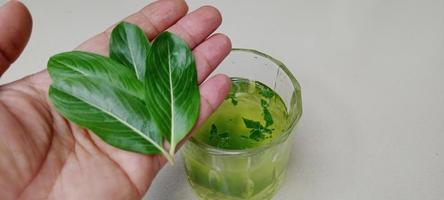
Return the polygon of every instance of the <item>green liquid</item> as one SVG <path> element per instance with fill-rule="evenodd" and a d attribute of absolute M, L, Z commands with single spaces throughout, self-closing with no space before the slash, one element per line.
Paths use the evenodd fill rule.
<path fill-rule="evenodd" d="M 242 149 L 253 148 L 268 143 L 284 131 L 286 123 L 287 114 L 285 105 L 282 100 L 273 90 L 261 83 L 256 81 L 250 81 L 243 79 L 236 78 L 232 80 L 232 88 L 229 95 L 221 105 L 209 119 L 202 125 L 193 137 L 200 142 L 208 144 L 219 148 L 228 149 Z"/>
<path fill-rule="evenodd" d="M 197 144 L 213 146 L 223 150 L 232 151 L 246 149 L 253 149 L 269 143 L 282 134 L 287 122 L 287 114 L 285 105 L 280 97 L 271 89 L 261 83 L 244 79 L 235 78 L 231 80 L 233 85 L 230 94 L 218 109 L 193 137 L 195 141 L 189 143 L 185 146 L 183 154 L 186 170 L 190 184 L 201 199 L 214 200 L 262 200 L 271 199 L 281 183 L 285 174 L 290 151 L 290 139 L 277 145 L 273 145 L 265 150 L 247 154 L 220 155 L 211 153 Z"/>

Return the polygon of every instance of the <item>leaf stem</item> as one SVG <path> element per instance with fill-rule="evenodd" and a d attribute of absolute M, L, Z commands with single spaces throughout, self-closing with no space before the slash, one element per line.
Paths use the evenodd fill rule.
<path fill-rule="evenodd" d="M 175 152 L 175 146 L 174 145 L 170 147 L 169 155 L 174 156 Z"/>
<path fill-rule="evenodd" d="M 161 149 L 161 151 L 163 155 L 171 165 L 174 165 L 175 164 L 175 160 L 173 156 L 175 155 L 173 154 L 169 154 L 163 149 Z"/>

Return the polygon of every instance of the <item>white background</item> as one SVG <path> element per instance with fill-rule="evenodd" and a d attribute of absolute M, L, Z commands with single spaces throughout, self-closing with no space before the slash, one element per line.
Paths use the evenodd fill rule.
<path fill-rule="evenodd" d="M 302 85 L 304 113 L 298 127 L 286 182 L 276 196 L 275 200 L 390 199 L 444 199 L 444 0 L 210 0 L 189 0 L 191 10 L 207 3 L 220 8 L 225 20 L 219 31 L 228 34 L 233 42 L 233 46 L 259 49 L 283 61 L 291 69 Z M 0 82 L 5 83 L 43 69 L 49 56 L 62 51 L 70 50 L 92 35 L 99 32 L 125 16 L 140 9 L 150 1 L 132 0 L 104 0 L 100 1 L 82 0 L 23 0 L 29 6 L 34 18 L 34 28 L 31 40 L 23 55 L 2 78 Z M 147 195 L 148 199 L 161 200 L 192 200 L 196 199 L 186 181 L 182 164 L 168 166 L 159 174 Z"/>

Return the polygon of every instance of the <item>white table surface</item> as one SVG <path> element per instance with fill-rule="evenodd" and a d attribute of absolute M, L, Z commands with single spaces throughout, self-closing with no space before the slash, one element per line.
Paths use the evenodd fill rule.
<path fill-rule="evenodd" d="M 189 0 L 191 9 L 207 4 L 216 5 L 222 12 L 225 20 L 219 31 L 228 34 L 236 47 L 246 47 L 262 50 L 280 59 L 289 66 L 302 85 L 304 113 L 297 130 L 287 178 L 285 184 L 275 197 L 276 200 L 375 199 L 419 199 L 432 200 L 444 199 L 444 1 L 440 0 L 266 0 Z M 70 50 L 82 41 L 143 6 L 150 1 L 132 0 L 104 0 L 100 1 L 82 0 L 24 0 L 34 16 L 34 30 L 30 43 L 22 56 L 2 78 L 1 83 L 8 82 L 43 69 L 49 56 L 61 51 Z M 147 195 L 147 199 L 162 200 L 192 200 L 196 199 L 185 178 L 182 162 L 175 166 L 167 166 L 161 171 Z"/>

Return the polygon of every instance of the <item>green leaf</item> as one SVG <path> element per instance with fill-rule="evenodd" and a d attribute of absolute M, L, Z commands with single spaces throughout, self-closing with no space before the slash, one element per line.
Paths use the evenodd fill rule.
<path fill-rule="evenodd" d="M 259 89 L 259 93 L 264 97 L 270 99 L 275 95 L 273 94 L 275 94 L 273 90 L 272 90 L 268 87 L 264 85 L 261 84 Z M 259 86 L 259 85 L 260 84 L 256 85 Z"/>
<path fill-rule="evenodd" d="M 263 140 L 265 137 L 262 131 L 258 129 L 251 129 L 250 132 L 249 138 L 257 141 Z"/>
<path fill-rule="evenodd" d="M 266 127 L 265 127 L 258 121 L 251 120 L 243 118 L 244 123 L 246 127 L 250 129 L 250 134 L 248 138 L 258 141 L 265 139 L 265 134 L 271 134 L 273 130 Z"/>
<path fill-rule="evenodd" d="M 263 111 L 263 116 L 266 123 L 265 127 L 266 126 L 267 127 L 273 124 L 274 122 L 271 114 L 267 108 L 264 108 Z"/>
<path fill-rule="evenodd" d="M 230 142 L 229 143 L 230 139 L 230 138 L 227 132 L 226 132 L 219 134 L 220 141 L 219 142 L 217 145 L 217 147 L 222 148 L 227 148 L 229 146 Z"/>
<path fill-rule="evenodd" d="M 220 136 L 218 137 L 223 138 L 228 138 L 229 137 L 229 133 L 228 132 L 224 132 L 218 135 Z"/>
<path fill-rule="evenodd" d="M 143 84 L 139 81 L 133 81 L 138 79 L 131 70 L 113 60 L 103 56 L 86 52 L 73 51 L 69 52 L 61 53 L 51 57 L 48 62 L 48 71 L 54 83 L 68 78 L 85 77 L 93 78 L 99 81 L 103 81 L 115 87 L 128 92 L 130 94 L 137 97 L 142 100 L 144 99 L 144 91 Z"/>
<path fill-rule="evenodd" d="M 262 129 L 264 133 L 271 134 L 274 129 L 270 129 L 265 127 L 262 128 L 264 129 Z"/>
<path fill-rule="evenodd" d="M 244 123 L 247 128 L 254 129 L 259 129 L 263 126 L 260 123 L 260 122 L 248 119 L 243 118 Z"/>
<path fill-rule="evenodd" d="M 197 75 L 194 58 L 191 51 L 187 45 L 183 40 L 169 32 L 164 32 L 156 38 L 148 55 L 146 75 L 145 78 L 146 104 L 158 131 L 167 138 L 170 144 L 170 155 L 174 154 L 176 145 L 184 138 L 194 125 L 197 119 L 199 112 L 200 99 L 199 90 L 197 82 Z"/>
<path fill-rule="evenodd" d="M 273 124 L 274 122 L 271 114 L 269 110 L 268 109 L 268 104 L 265 100 L 261 99 L 262 112 L 263 110 L 262 114 L 264 118 L 264 120 L 266 123 L 265 127 L 267 127 Z"/>
<path fill-rule="evenodd" d="M 238 102 L 235 98 L 231 98 L 231 101 L 234 106 L 235 106 L 239 103 Z"/>
<path fill-rule="evenodd" d="M 212 124 L 211 126 L 209 140 L 209 145 L 221 148 L 226 148 L 229 143 L 229 136 L 228 132 L 225 132 L 218 134 L 217 128 L 215 124 Z"/>
<path fill-rule="evenodd" d="M 228 96 L 228 98 L 232 99 L 231 100 L 231 102 L 235 107 L 238 103 L 238 102 L 234 93 L 230 93 Z"/>
<path fill-rule="evenodd" d="M 215 124 L 212 124 L 210 131 L 209 142 L 210 145 L 215 146 L 217 145 L 219 139 L 218 136 L 217 132 L 217 128 Z"/>
<path fill-rule="evenodd" d="M 146 68 L 146 62 L 147 56 L 151 46 L 143 30 L 136 25 L 125 22 L 121 22 L 112 30 L 109 47 L 110 51 L 110 58 L 126 66 L 134 71 L 136 75 L 139 80 L 143 81 L 144 79 Z"/>
<path fill-rule="evenodd" d="M 213 136 L 217 135 L 217 128 L 215 124 L 212 124 L 210 132 L 210 135 Z"/>
<path fill-rule="evenodd" d="M 153 130 L 150 117 L 147 111 L 143 101 L 124 90 L 115 87 L 105 82 L 91 78 L 85 77 L 76 77 L 56 81 L 52 84 L 49 91 L 49 96 L 53 104 L 62 115 L 66 118 L 82 127 L 87 128 L 92 131 L 107 143 L 122 149 L 135 152 L 150 154 L 162 152 L 169 161 L 171 158 L 163 148 L 163 144 L 162 137 Z"/>
<path fill-rule="evenodd" d="M 261 100 L 261 107 L 264 108 L 268 106 L 268 104 L 266 100 L 262 99 Z"/>

